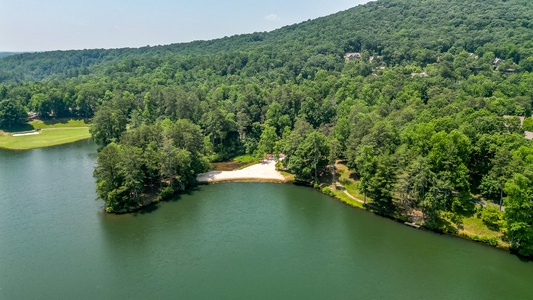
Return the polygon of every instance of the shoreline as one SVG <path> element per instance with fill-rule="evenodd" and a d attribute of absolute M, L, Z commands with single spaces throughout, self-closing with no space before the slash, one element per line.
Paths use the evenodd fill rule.
<path fill-rule="evenodd" d="M 264 160 L 261 162 L 242 169 L 230 171 L 210 171 L 198 175 L 196 180 L 200 183 L 207 183 L 231 181 L 251 181 L 260 182 L 264 181 L 271 182 L 284 182 L 288 180 L 280 172 L 276 170 L 276 160 Z"/>
<path fill-rule="evenodd" d="M 512 250 L 507 247 L 505 247 L 498 245 L 493 245 L 473 237 L 465 233 L 457 232 L 458 233 L 449 232 L 445 232 L 433 230 L 423 225 L 416 225 L 420 228 L 415 228 L 411 225 L 412 229 L 419 229 L 431 232 L 437 234 L 447 235 L 466 240 L 485 246 L 501 250 L 511 254 L 514 254 Z M 206 181 L 198 182 L 199 185 L 215 184 L 220 183 L 243 182 L 252 182 L 275 183 L 279 183 L 296 184 L 296 183 L 286 178 L 284 180 L 255 177 L 256 178 L 249 177 L 244 178 L 235 178 L 217 179 Z M 335 194 L 331 194 L 323 191 L 322 189 L 318 189 L 311 186 L 305 186 L 313 189 L 322 194 L 329 196 L 343 204 L 356 209 L 371 213 L 377 216 L 389 219 L 406 226 L 405 220 L 382 214 L 374 210 L 368 208 L 364 205 L 359 206 L 349 202 Z M 359 202 L 360 201 L 350 194 L 351 198 Z M 226 171 L 230 173 L 234 171 Z"/>
<path fill-rule="evenodd" d="M 387 215 L 382 214 L 377 211 L 367 208 L 368 204 L 359 206 L 349 202 L 335 194 L 330 194 L 320 189 L 313 188 L 312 186 L 308 186 L 323 194 L 331 197 L 337 200 L 341 203 L 350 207 L 371 213 L 378 216 L 392 220 L 416 230 L 416 229 L 428 231 L 437 234 L 448 235 L 466 240 L 489 247 L 498 249 L 506 252 L 512 254 L 516 254 L 508 247 L 497 245 L 493 245 L 486 242 L 480 239 L 476 236 L 473 236 L 463 232 L 457 232 L 457 233 L 442 231 L 437 231 L 427 227 L 422 224 L 412 223 L 413 224 L 419 226 L 418 228 L 408 225 L 406 221 L 400 218 L 397 218 L 393 216 Z M 352 199 L 353 199 L 359 202 L 360 200 L 350 195 Z"/>
<path fill-rule="evenodd" d="M 363 201 L 348 193 L 342 184 L 339 189 L 336 185 L 334 191 L 329 187 L 317 188 L 302 182 L 296 182 L 288 177 L 283 175 L 280 171 L 277 171 L 275 166 L 277 161 L 273 160 L 264 160 L 261 162 L 240 170 L 226 171 L 210 171 L 197 175 L 197 185 L 204 185 L 220 183 L 239 182 L 280 183 L 289 183 L 306 186 L 334 199 L 345 205 L 385 218 L 395 221 L 405 226 L 409 226 L 414 229 L 420 229 L 432 232 L 436 234 L 443 234 L 467 240 L 493 248 L 505 251 L 509 253 L 514 254 L 512 250 L 508 247 L 501 246 L 500 244 L 495 245 L 488 242 L 481 237 L 462 232 L 450 232 L 434 230 L 420 223 L 413 223 L 407 224 L 406 220 L 392 215 L 388 215 L 372 209 L 371 205 L 362 203 Z M 115 214 L 124 214 L 133 213 L 156 203 L 160 201 L 151 201 L 132 211 L 126 212 L 112 212 Z"/>
<path fill-rule="evenodd" d="M 35 133 L 27 134 L 29 133 L 16 133 L 5 136 L 0 136 L 0 149 L 3 149 L 13 151 L 21 151 L 45 148 L 68 144 L 85 140 L 91 139 L 91 136 L 89 132 L 89 127 L 60 127 L 56 128 L 49 128 L 43 129 Z"/>
<path fill-rule="evenodd" d="M 4 147 L 0 145 L 0 150 L 17 151 L 25 151 L 39 149 L 47 148 L 64 145 L 78 142 L 91 139 L 91 137 L 87 137 L 89 138 L 84 138 L 77 140 L 54 144 L 41 146 L 37 147 L 25 148 L 14 148 Z"/>
<path fill-rule="evenodd" d="M 198 181 L 198 184 L 201 185 L 212 184 L 217 183 L 244 182 L 248 182 L 269 183 L 291 183 L 289 180 L 285 179 L 278 179 L 258 178 L 245 177 L 241 178 L 235 178 L 221 179 L 217 179 L 206 181 Z"/>

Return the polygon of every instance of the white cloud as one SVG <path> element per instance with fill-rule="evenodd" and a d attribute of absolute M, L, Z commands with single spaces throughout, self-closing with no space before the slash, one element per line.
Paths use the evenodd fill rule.
<path fill-rule="evenodd" d="M 268 21 L 277 21 L 281 20 L 281 19 L 278 15 L 274 14 L 270 14 L 264 17 L 264 19 Z"/>

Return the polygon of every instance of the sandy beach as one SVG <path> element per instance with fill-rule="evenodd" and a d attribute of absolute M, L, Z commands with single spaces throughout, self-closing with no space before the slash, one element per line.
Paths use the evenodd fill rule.
<path fill-rule="evenodd" d="M 196 179 L 200 182 L 210 182 L 233 181 L 237 181 L 256 180 L 277 181 L 281 182 L 285 181 L 285 177 L 281 173 L 275 169 L 276 161 L 274 160 L 268 160 L 248 167 L 240 170 L 230 171 L 210 171 L 206 173 L 199 174 Z"/>
<path fill-rule="evenodd" d="M 41 132 L 38 131 L 34 132 L 25 133 L 17 134 L 13 134 L 12 136 L 14 137 L 23 136 L 36 135 L 40 133 Z"/>

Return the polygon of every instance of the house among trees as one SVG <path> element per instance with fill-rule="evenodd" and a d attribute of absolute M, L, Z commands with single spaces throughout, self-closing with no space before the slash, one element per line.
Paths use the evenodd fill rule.
<path fill-rule="evenodd" d="M 495 58 L 493 62 L 494 66 L 495 71 L 496 70 L 502 62 L 502 59 L 498 58 Z"/>
<path fill-rule="evenodd" d="M 504 115 L 503 118 L 506 119 L 519 118 L 520 120 L 520 126 L 524 126 L 523 125 L 525 118 L 524 116 L 518 116 Z"/>
<path fill-rule="evenodd" d="M 361 58 L 361 53 L 353 52 L 355 53 L 346 53 L 344 57 L 346 62 L 354 60 L 360 60 Z"/>
<path fill-rule="evenodd" d="M 531 118 L 527 118 L 529 119 L 528 122 L 526 122 L 526 126 L 524 126 L 524 123 L 526 120 L 526 117 L 522 116 L 518 116 L 504 115 L 503 118 L 506 119 L 518 118 L 520 121 L 520 127 L 523 127 L 523 129 L 527 129 L 524 131 L 525 138 L 529 140 L 533 140 L 533 131 L 526 131 L 528 129 L 531 130 Z"/>
<path fill-rule="evenodd" d="M 533 132 L 529 131 L 525 131 L 524 134 L 525 132 L 525 138 L 529 140 L 533 140 Z"/>
<path fill-rule="evenodd" d="M 411 73 L 411 77 L 428 77 L 429 75 L 424 71 L 425 72 L 417 73 Z"/>

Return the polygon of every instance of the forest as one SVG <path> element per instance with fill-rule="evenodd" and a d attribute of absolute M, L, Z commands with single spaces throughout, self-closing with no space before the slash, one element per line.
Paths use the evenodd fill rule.
<path fill-rule="evenodd" d="M 223 161 L 239 155 L 285 154 L 284 167 L 302 180 L 314 183 L 337 160 L 345 161 L 374 209 L 389 215 L 411 216 L 414 211 L 422 212 L 425 227 L 447 232 L 449 222 L 460 223 L 462 215 L 473 208 L 472 198 L 495 203 L 504 208 L 485 207 L 482 213 L 484 223 L 503 232 L 512 249 L 524 256 L 533 256 L 533 144 L 523 136 L 525 131 L 533 131 L 533 2 L 525 0 L 379 0 L 332 15 L 266 32 L 240 35 L 216 40 L 131 49 L 64 51 L 12 55 L 0 59 L 0 127 L 15 126 L 26 121 L 28 111 L 34 112 L 41 118 L 77 117 L 92 120 L 91 135 L 100 148 L 95 174 L 98 194 L 105 201 L 107 212 L 128 212 L 156 199 L 164 199 L 193 185 L 197 174 L 207 170 L 209 162 Z M 522 125 L 519 117 L 526 117 Z"/>

